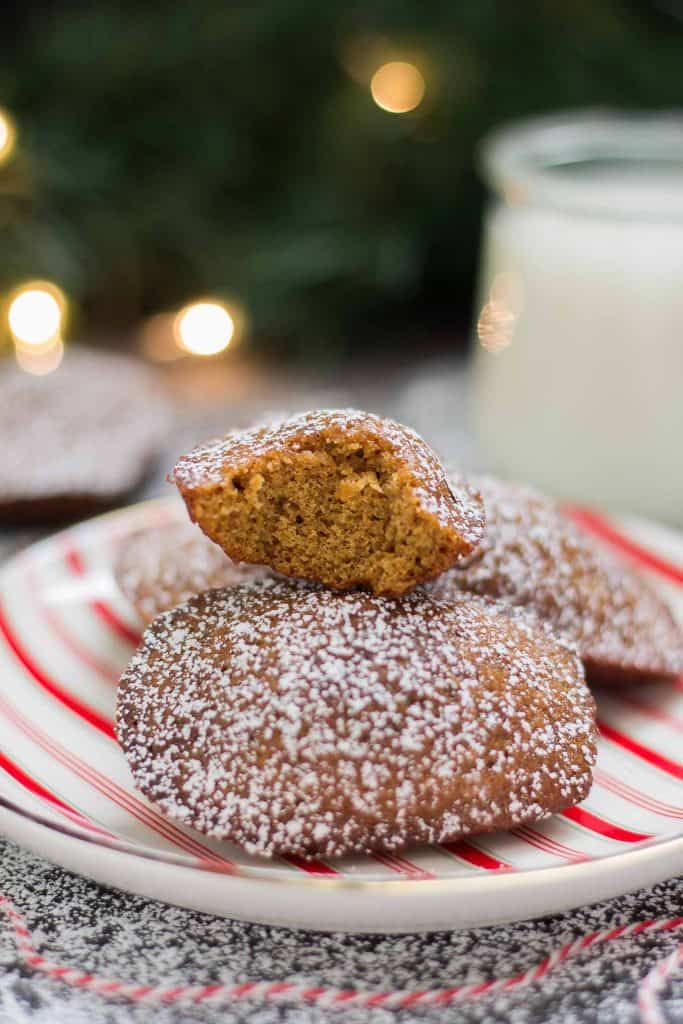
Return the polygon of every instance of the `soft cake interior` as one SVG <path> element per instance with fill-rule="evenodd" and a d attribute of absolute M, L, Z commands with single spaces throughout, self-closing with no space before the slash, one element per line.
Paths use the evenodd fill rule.
<path fill-rule="evenodd" d="M 454 541 L 448 532 L 440 528 L 435 517 L 420 507 L 414 493 L 412 474 L 392 452 L 371 444 L 328 442 L 318 448 L 258 456 L 218 484 L 195 495 L 192 511 L 207 533 L 229 553 L 237 552 L 243 560 L 270 565 L 288 575 L 305 575 L 342 588 L 362 583 L 378 593 L 399 594 L 442 564 Z"/>

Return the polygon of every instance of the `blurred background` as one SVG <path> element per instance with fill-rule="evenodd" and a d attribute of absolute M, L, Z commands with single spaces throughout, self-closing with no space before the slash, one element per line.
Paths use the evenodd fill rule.
<path fill-rule="evenodd" d="M 683 106 L 683 0 L 532 0 L 516 4 L 490 0 L 420 3 L 415 0 L 367 0 L 363 5 L 270 0 L 247 4 L 210 0 L 172 3 L 57 0 L 15 0 L 4 5 L 0 69 L 0 290 L 3 300 L 0 343 L 10 357 L 14 340 L 30 335 L 38 301 L 10 309 L 38 281 L 51 292 L 66 337 L 135 351 L 157 364 L 221 353 L 230 374 L 247 363 L 318 373 L 325 388 L 378 373 L 388 387 L 396 367 L 418 368 L 400 379 L 414 388 L 401 405 L 379 398 L 373 404 L 418 421 L 440 404 L 444 417 L 469 386 L 458 377 L 436 396 L 445 360 L 466 356 L 475 324 L 491 352 L 499 348 L 499 311 L 476 288 L 486 191 L 478 169 L 477 144 L 494 128 L 521 117 L 588 107 L 657 111 Z M 441 434 L 467 430 L 463 423 L 443 420 Z M 528 474 L 555 491 L 554 481 L 532 471 Z"/>
<path fill-rule="evenodd" d="M 585 105 L 662 108 L 683 104 L 683 4 L 675 0 L 528 0 L 520 4 L 480 0 L 424 4 L 411 0 L 320 5 L 309 0 L 264 0 L 251 4 L 204 0 L 180 3 L 26 0 L 3 5 L 0 100 L 17 131 L 0 173 L 1 285 L 6 291 L 25 278 L 48 278 L 67 292 L 75 331 L 82 334 L 135 331 L 142 319 L 211 293 L 236 303 L 249 315 L 249 348 L 319 362 L 377 349 L 411 348 L 416 336 L 429 347 L 464 345 L 472 310 L 484 191 L 474 161 L 476 144 L 489 129 L 513 117 Z"/>

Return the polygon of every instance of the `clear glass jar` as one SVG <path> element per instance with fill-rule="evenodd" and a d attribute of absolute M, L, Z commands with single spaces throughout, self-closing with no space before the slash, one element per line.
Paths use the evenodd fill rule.
<path fill-rule="evenodd" d="M 506 127 L 487 138 L 482 149 L 484 176 L 495 194 L 486 218 L 475 364 L 476 424 L 481 449 L 493 472 L 530 482 L 558 496 L 683 524 L 683 115 L 630 115 L 597 111 L 541 118 Z"/>

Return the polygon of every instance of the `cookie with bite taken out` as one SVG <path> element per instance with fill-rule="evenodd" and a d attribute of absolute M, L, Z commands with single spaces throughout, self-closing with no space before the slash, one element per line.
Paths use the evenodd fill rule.
<path fill-rule="evenodd" d="M 428 445 L 410 429 L 370 414 L 353 410 L 317 411 L 206 443 L 179 460 L 172 475 L 193 521 L 235 561 L 267 565 L 283 575 L 310 579 L 340 590 L 363 586 L 377 594 L 396 596 L 444 571 L 476 548 L 483 532 L 484 512 L 481 497 L 466 484 L 450 485 L 440 461 Z"/>

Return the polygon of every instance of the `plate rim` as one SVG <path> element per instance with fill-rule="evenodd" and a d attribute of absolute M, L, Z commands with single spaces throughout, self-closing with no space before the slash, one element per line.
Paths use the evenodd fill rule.
<path fill-rule="evenodd" d="M 634 844 L 630 849 L 616 850 L 598 858 L 574 863 L 554 864 L 515 870 L 502 868 L 459 875 L 448 878 L 355 878 L 349 875 L 331 876 L 300 872 L 288 874 L 270 865 L 238 864 L 230 867 L 194 861 L 184 855 L 135 845 L 117 837 L 99 837 L 73 825 L 54 821 L 16 803 L 0 793 L 0 807 L 11 815 L 25 819 L 46 834 L 57 833 L 79 843 L 102 847 L 134 860 L 151 861 L 225 877 L 307 889 L 317 889 L 324 885 L 327 889 L 365 889 L 379 893 L 397 889 L 403 892 L 412 891 L 417 886 L 419 891 L 442 889 L 446 891 L 462 889 L 479 890 L 506 888 L 522 888 L 526 880 L 542 878 L 545 886 L 554 879 L 569 882 L 578 875 L 583 878 L 602 871 L 601 865 L 617 863 L 625 867 L 660 854 L 664 857 L 670 852 L 683 851 L 683 829 Z M 31 551 L 42 557 L 51 549 L 56 537 L 75 532 L 86 532 L 106 520 L 125 519 L 137 510 L 154 507 L 178 508 L 178 499 L 171 493 L 132 503 L 72 524 L 28 545 L 8 558 L 0 569 L 0 585 Z M 652 527 L 682 539 L 683 534 L 674 527 L 635 517 L 622 517 L 620 521 Z M 41 854 L 50 859 L 50 852 Z"/>
<path fill-rule="evenodd" d="M 25 819 L 46 832 L 55 832 L 91 846 L 98 846 L 135 859 L 153 861 L 214 875 L 273 884 L 309 888 L 337 888 L 370 889 L 383 892 L 397 885 L 402 891 L 416 886 L 422 892 L 426 886 L 448 890 L 472 886 L 476 879 L 484 888 L 499 888 L 503 876 L 510 879 L 510 888 L 518 888 L 529 878 L 562 879 L 569 881 L 568 874 L 586 876 L 592 867 L 597 871 L 597 866 L 618 861 L 620 866 L 629 866 L 632 861 L 647 859 L 653 850 L 666 854 L 679 848 L 683 855 L 683 832 L 642 842 L 633 848 L 608 854 L 598 859 L 558 865 L 546 865 L 520 870 L 502 868 L 444 878 L 398 879 L 393 878 L 359 879 L 348 876 L 331 876 L 302 873 L 287 874 L 253 865 L 215 866 L 185 859 L 183 855 L 136 846 L 114 837 L 106 840 L 72 826 L 51 820 L 35 812 L 22 808 L 0 793 L 0 807 L 12 815 Z"/>

